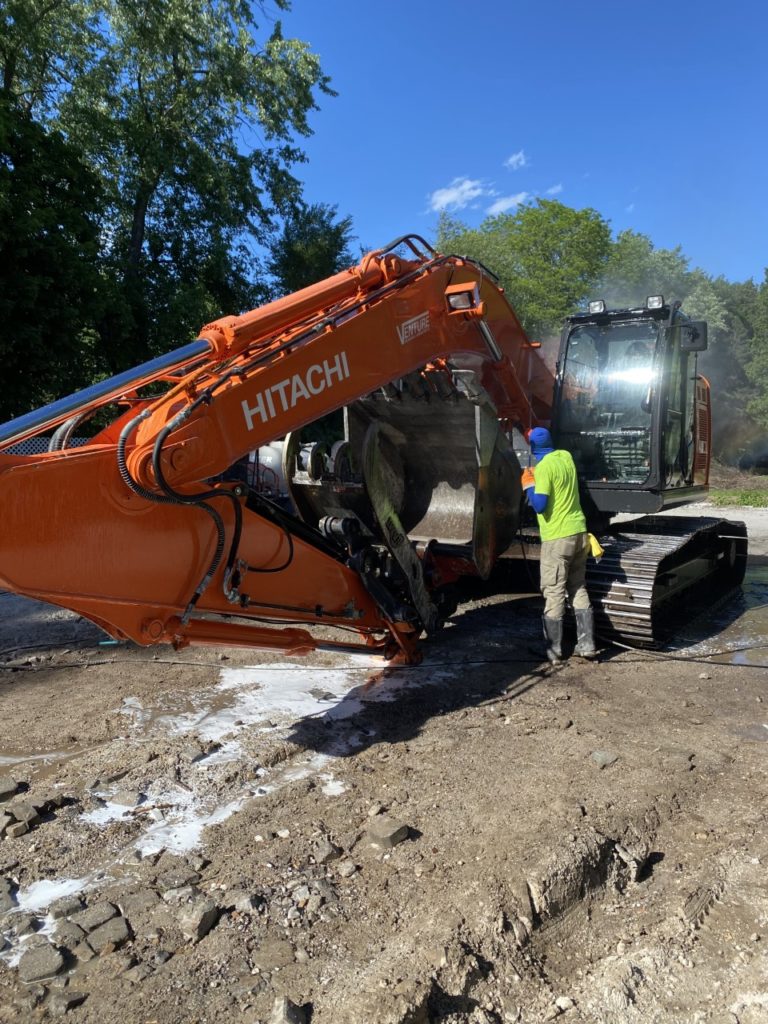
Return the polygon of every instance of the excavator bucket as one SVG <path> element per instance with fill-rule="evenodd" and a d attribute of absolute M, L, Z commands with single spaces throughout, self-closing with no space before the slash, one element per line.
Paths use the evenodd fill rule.
<path fill-rule="evenodd" d="M 396 521 L 410 542 L 435 543 L 444 549 L 457 549 L 473 562 L 479 576 L 487 578 L 498 556 L 509 547 L 518 529 L 521 493 L 519 463 L 505 434 L 499 428 L 498 416 L 484 393 L 468 395 L 455 389 L 441 392 L 425 388 L 424 375 L 414 375 L 348 406 L 345 412 L 346 441 L 335 457 L 323 458 L 320 472 L 301 459 L 296 441 L 288 455 L 287 473 L 294 501 L 305 521 L 316 522 L 325 515 L 356 515 L 367 531 L 390 546 L 392 539 L 381 524 Z"/>

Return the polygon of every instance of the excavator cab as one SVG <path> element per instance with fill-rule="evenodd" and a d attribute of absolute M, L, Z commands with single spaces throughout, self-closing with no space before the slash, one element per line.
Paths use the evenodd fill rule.
<path fill-rule="evenodd" d="M 707 346 L 707 323 L 688 319 L 676 304 L 666 304 L 661 296 L 650 296 L 644 307 L 608 311 L 601 300 L 590 304 L 589 312 L 569 317 L 564 326 L 557 369 L 553 409 L 553 430 L 557 445 L 571 451 L 579 473 L 582 503 L 590 530 L 600 535 L 604 557 L 588 564 L 587 581 L 598 629 L 605 636 L 619 636 L 637 646 L 652 643 L 662 636 L 675 606 L 708 588 L 715 593 L 739 584 L 744 576 L 747 553 L 746 525 L 715 518 L 657 515 L 660 511 L 702 499 L 707 496 L 711 445 L 710 391 L 708 381 L 697 372 L 697 353 Z M 609 525 L 617 513 L 651 513 L 637 518 Z"/>
<path fill-rule="evenodd" d="M 710 453 L 710 399 L 708 382 L 697 373 L 696 353 L 706 348 L 707 323 L 688 320 L 677 305 L 666 305 L 662 296 L 651 296 L 644 307 L 609 311 L 601 300 L 590 304 L 590 313 L 568 317 L 563 331 L 557 371 L 554 408 L 555 443 L 572 451 L 583 486 L 585 504 L 593 513 L 654 512 L 706 496 Z"/>

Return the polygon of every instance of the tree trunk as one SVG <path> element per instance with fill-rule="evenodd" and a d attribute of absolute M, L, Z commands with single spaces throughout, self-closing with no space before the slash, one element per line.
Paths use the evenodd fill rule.
<path fill-rule="evenodd" d="M 132 226 L 125 271 L 125 280 L 135 278 L 138 272 L 146 229 L 146 217 L 150 201 L 157 186 L 157 182 L 140 184 L 133 206 Z"/>

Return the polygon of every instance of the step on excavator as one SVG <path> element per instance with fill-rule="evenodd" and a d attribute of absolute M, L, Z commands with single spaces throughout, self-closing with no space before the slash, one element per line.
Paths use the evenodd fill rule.
<path fill-rule="evenodd" d="M 706 346 L 706 326 L 653 296 L 643 308 L 609 312 L 600 301 L 566 322 L 554 376 L 524 332 L 494 274 L 476 260 L 437 253 L 419 236 L 405 236 L 363 258 L 359 265 L 246 314 L 214 320 L 190 344 L 0 426 L 0 588 L 74 610 L 117 638 L 150 644 L 246 646 L 300 655 L 322 648 L 365 650 L 406 664 L 419 661 L 419 638 L 437 633 L 455 607 L 455 584 L 468 576 L 487 580 L 501 559 L 536 555 L 537 540 L 521 499 L 521 461 L 529 457 L 521 434 L 535 425 L 546 425 L 575 458 L 591 530 L 599 533 L 606 552 L 588 578 L 599 631 L 637 646 L 655 642 L 665 612 L 707 581 L 711 596 L 743 579 L 747 547 L 745 525 L 712 518 L 679 519 L 657 513 L 707 495 L 710 455 L 710 386 L 696 370 L 696 353 Z M 612 527 L 619 512 L 641 516 Z M 75 446 L 75 430 L 91 434 Z M 46 450 L 28 454 L 34 440 Z"/>

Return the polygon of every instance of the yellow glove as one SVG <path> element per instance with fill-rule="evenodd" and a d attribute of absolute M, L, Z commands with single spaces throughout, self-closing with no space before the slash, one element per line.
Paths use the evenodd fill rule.
<path fill-rule="evenodd" d="M 589 553 L 594 558 L 599 561 L 602 557 L 604 553 L 604 550 L 599 541 L 592 533 L 587 533 L 587 542 Z"/>
<path fill-rule="evenodd" d="M 521 482 L 523 490 L 535 485 L 535 479 L 533 470 L 529 467 L 524 470 L 521 477 Z"/>

